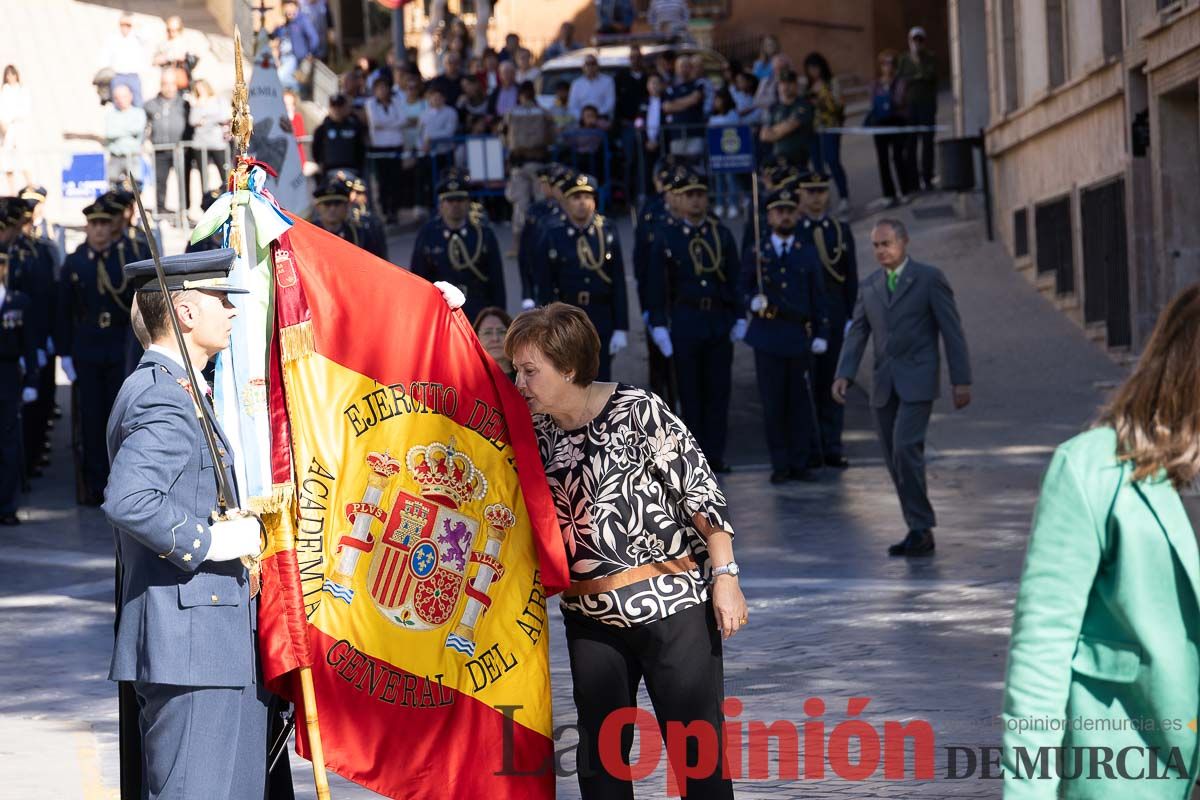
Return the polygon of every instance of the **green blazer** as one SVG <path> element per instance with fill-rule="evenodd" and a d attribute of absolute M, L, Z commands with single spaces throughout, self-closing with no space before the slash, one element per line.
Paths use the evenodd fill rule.
<path fill-rule="evenodd" d="M 1058 448 L 1045 475 L 1015 608 L 1004 697 L 1004 798 L 1189 799 L 1194 779 L 1179 775 L 1174 765 L 1195 777 L 1198 753 L 1197 718 L 1200 713 L 1200 549 L 1178 494 L 1167 480 L 1130 481 L 1132 466 L 1116 461 L 1116 435 L 1111 428 L 1098 428 L 1076 436 Z M 1050 750 L 1049 779 L 1029 779 L 1021 748 L 1032 764 L 1040 748 L 1064 747 L 1066 773 L 1061 781 Z M 1110 748 L 1113 778 L 1107 778 L 1102 767 L 1091 776 L 1091 752 L 1079 748 Z M 1126 747 L 1124 774 L 1142 779 L 1121 778 L 1117 755 Z M 1081 777 L 1071 778 L 1076 755 L 1084 766 Z"/>

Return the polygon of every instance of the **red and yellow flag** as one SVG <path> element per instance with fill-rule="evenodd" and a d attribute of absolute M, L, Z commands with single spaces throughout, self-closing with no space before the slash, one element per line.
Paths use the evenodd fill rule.
<path fill-rule="evenodd" d="M 308 747 L 293 670 L 311 665 L 325 762 L 332 770 L 386 796 L 410 798 L 486 797 L 490 799 L 553 797 L 554 787 L 546 599 L 568 583 L 565 553 L 524 400 L 482 348 L 461 311 L 450 311 L 433 285 L 299 219 L 275 246 L 277 332 L 271 361 L 275 480 L 286 503 L 280 517 L 268 519 L 273 541 L 264 561 L 259 622 L 265 679 L 298 706 L 298 750 L 306 756 Z"/>

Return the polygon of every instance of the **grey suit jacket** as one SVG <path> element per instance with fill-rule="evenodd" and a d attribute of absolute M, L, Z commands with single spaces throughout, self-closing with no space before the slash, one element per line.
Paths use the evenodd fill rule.
<path fill-rule="evenodd" d="M 239 561 L 204 562 L 211 540 L 209 524 L 217 504 L 216 477 L 191 395 L 181 382 L 187 380 L 184 369 L 166 356 L 148 351 L 120 389 L 108 423 L 108 447 L 112 466 L 102 509 L 116 530 L 118 555 L 123 569 L 120 616 L 109 679 L 190 686 L 239 687 L 255 683 L 254 647 L 247 571 Z M 229 485 L 234 487 L 230 466 L 230 444 L 218 430 Z"/>
<path fill-rule="evenodd" d="M 952 385 L 968 385 L 972 382 L 967 345 L 951 287 L 941 270 L 910 258 L 892 295 L 888 295 L 885 270 L 879 269 L 862 282 L 835 376 L 854 381 L 869 338 L 874 342 L 874 367 L 871 405 L 880 408 L 887 404 L 893 391 L 905 402 L 930 402 L 938 396 L 940 375 L 939 333 L 943 342 Z"/>

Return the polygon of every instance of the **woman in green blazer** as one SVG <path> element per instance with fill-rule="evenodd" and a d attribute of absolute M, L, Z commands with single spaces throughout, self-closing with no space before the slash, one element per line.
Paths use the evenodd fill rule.
<path fill-rule="evenodd" d="M 1044 478 L 1015 609 L 1004 700 L 1004 797 L 1127 800 L 1143 798 L 1191 799 L 1197 770 L 1200 700 L 1200 553 L 1194 528 L 1200 521 L 1200 497 L 1194 489 L 1200 469 L 1200 286 L 1181 293 L 1161 315 L 1138 364 L 1092 429 L 1059 446 Z"/>

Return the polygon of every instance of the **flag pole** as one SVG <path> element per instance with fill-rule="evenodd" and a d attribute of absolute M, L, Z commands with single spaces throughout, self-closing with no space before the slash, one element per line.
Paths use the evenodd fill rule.
<path fill-rule="evenodd" d="M 235 79 L 230 130 L 237 147 L 236 163 L 230 177 L 230 191 L 237 193 L 239 179 L 245 181 L 251 165 L 248 151 L 253 129 L 253 118 L 249 109 L 249 94 L 243 71 L 243 56 L 240 33 L 235 26 L 234 37 Z M 318 800 L 331 800 L 319 725 L 314 685 L 310 666 L 299 667 L 300 686 L 316 792 Z M 243 248 L 249 246 L 243 231 L 238 223 L 238 209 L 233 209 L 230 243 L 244 257 Z M 287 538 L 286 547 L 295 550 L 295 537 L 292 533 Z"/>

